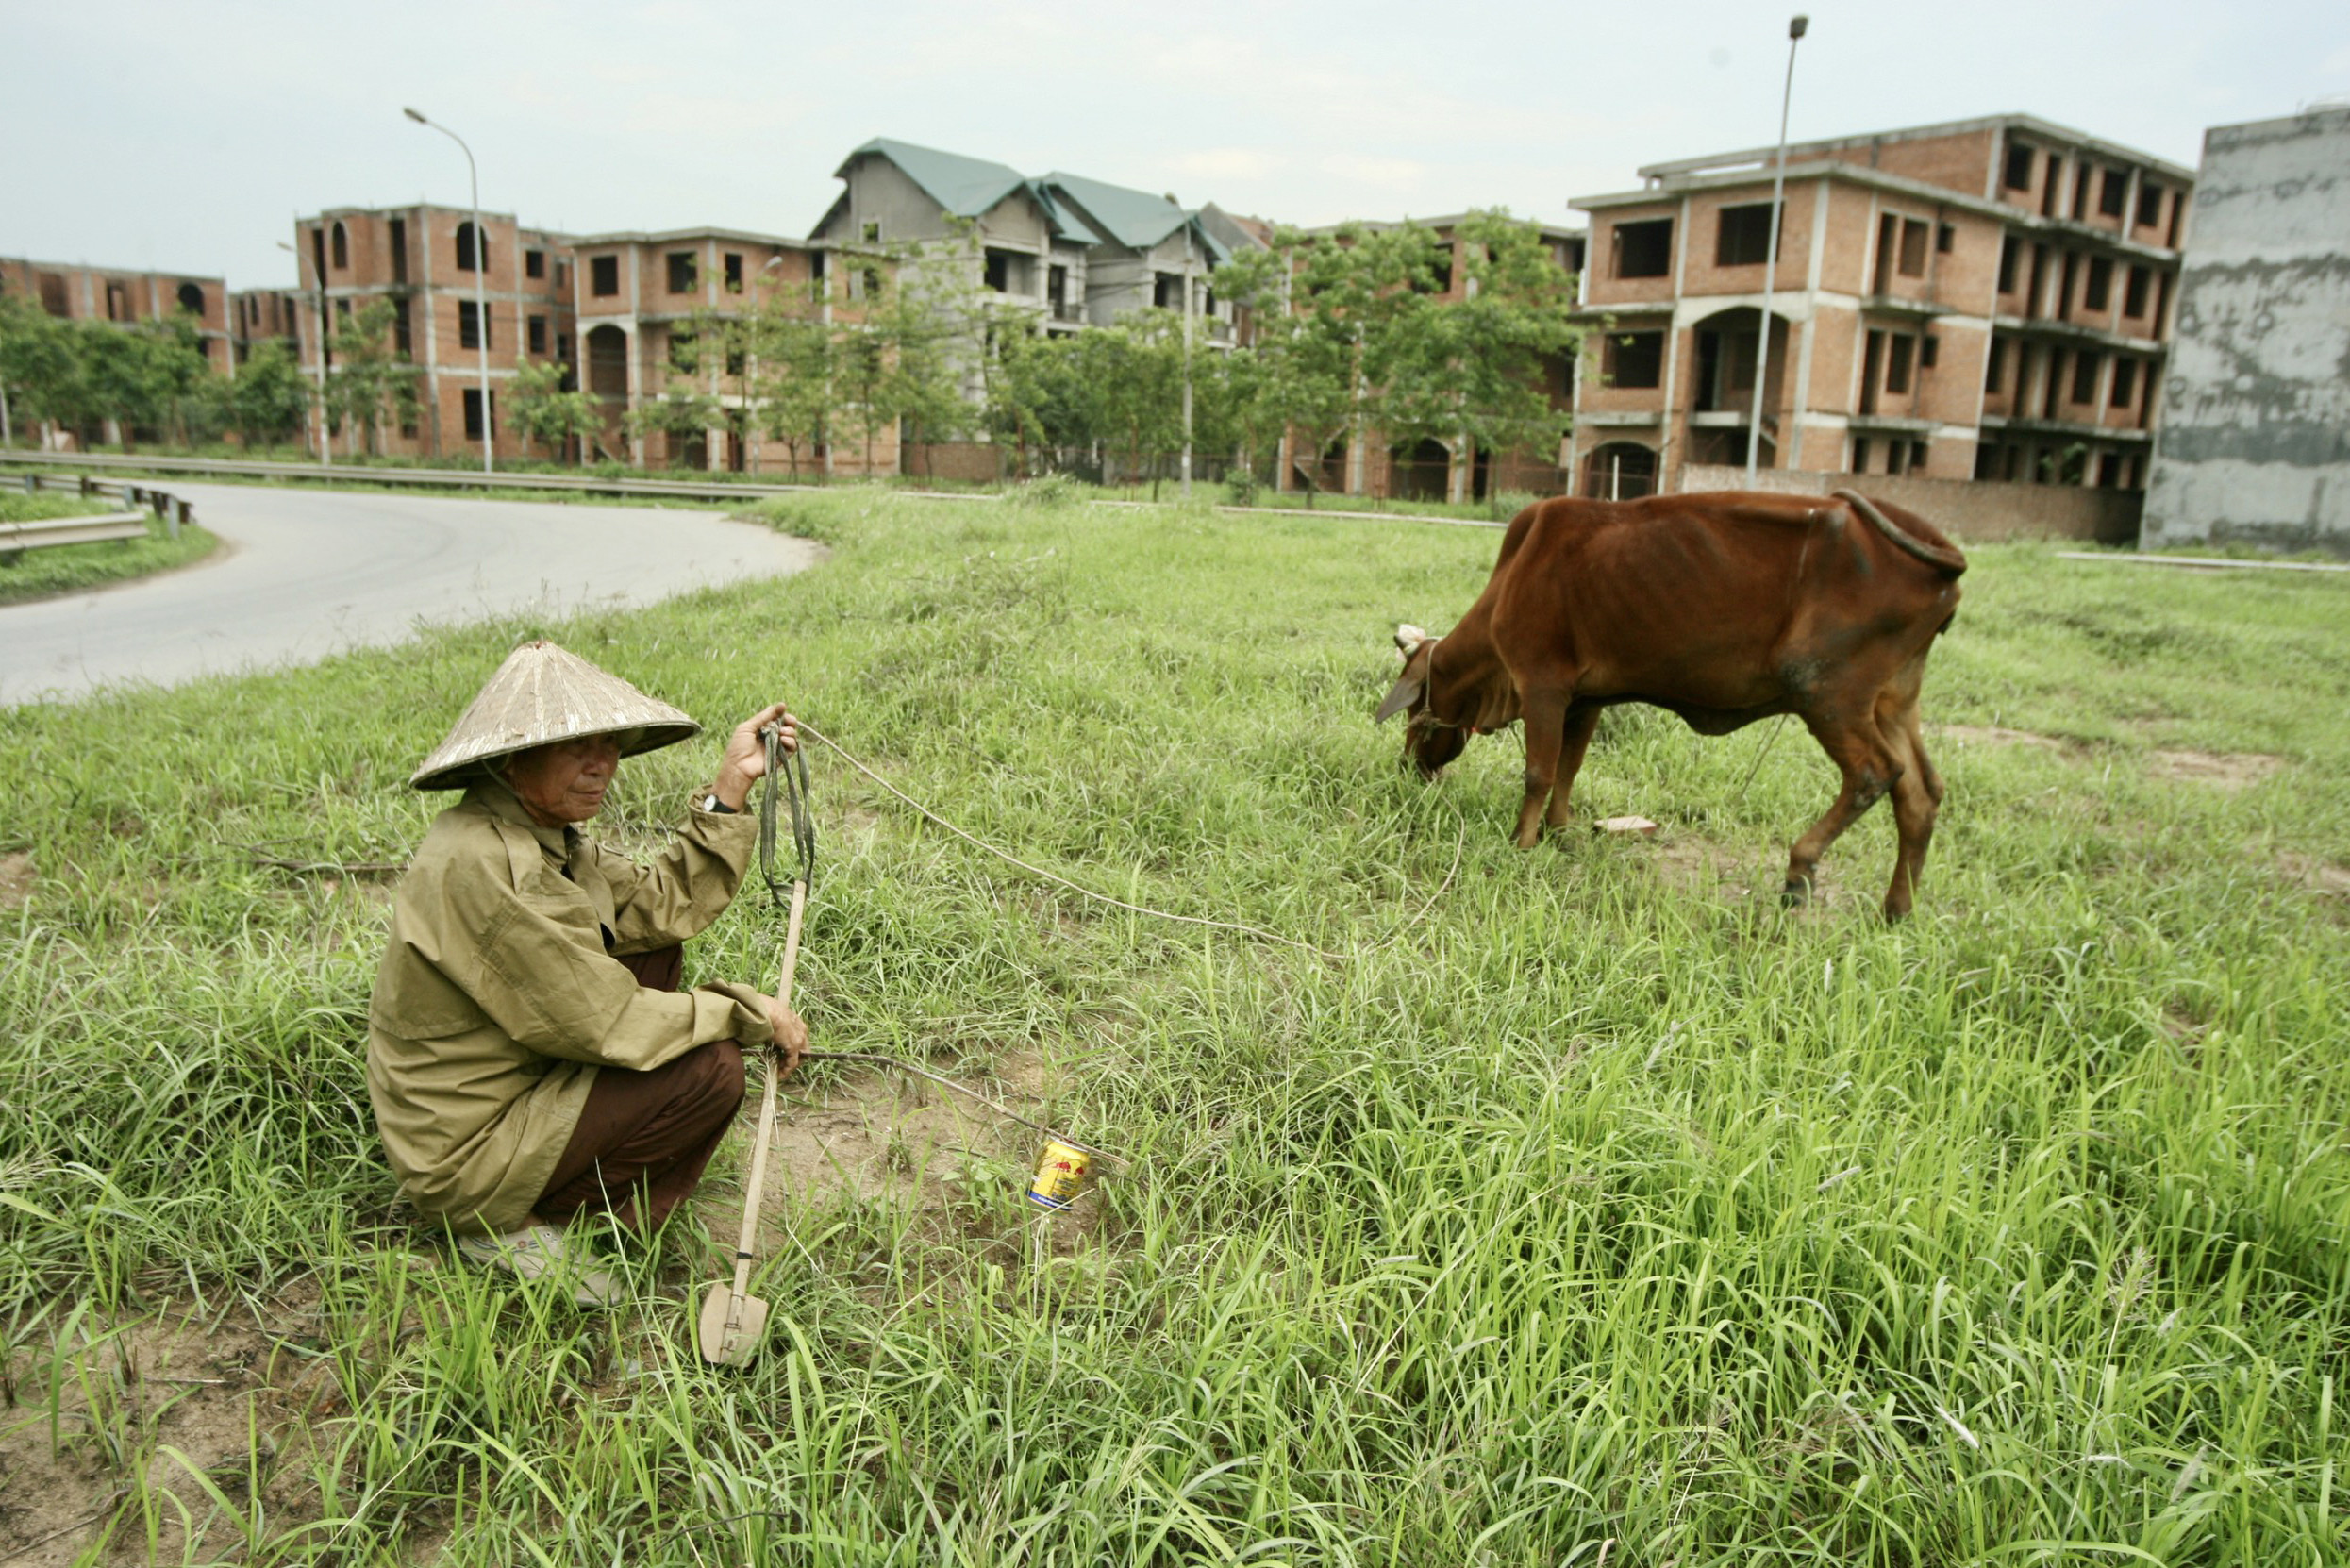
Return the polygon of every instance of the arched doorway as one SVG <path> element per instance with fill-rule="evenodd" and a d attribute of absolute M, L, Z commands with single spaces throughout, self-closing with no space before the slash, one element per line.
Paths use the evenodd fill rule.
<path fill-rule="evenodd" d="M 1423 501 L 1442 501 L 1446 500 L 1452 453 L 1441 441 L 1425 437 L 1416 442 L 1392 448 L 1390 453 L 1392 475 L 1390 492 L 1397 498 Z"/>
<path fill-rule="evenodd" d="M 1590 500 L 1629 500 L 1656 493 L 1658 462 L 1656 450 L 1637 442 L 1614 442 L 1596 446 L 1585 460 L 1581 494 Z"/>
<path fill-rule="evenodd" d="M 1746 460 L 1754 410 L 1761 311 L 1747 306 L 1719 311 L 1693 325 L 1694 362 L 1690 403 L 1689 461 L 1706 464 L 1742 465 Z M 1759 446 L 1760 466 L 1777 466 L 1776 442 L 1782 412 L 1788 343 L 1793 325 L 1774 311 L 1764 373 L 1762 438 Z"/>

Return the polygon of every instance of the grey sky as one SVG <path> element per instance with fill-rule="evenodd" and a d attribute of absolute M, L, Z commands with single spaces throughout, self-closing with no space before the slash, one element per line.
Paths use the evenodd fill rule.
<path fill-rule="evenodd" d="M 1768 142 L 1775 138 L 1789 5 L 1709 1 L 1515 6 L 1475 0 L 1291 5 L 1200 0 L 1182 6 L 1021 0 L 764 6 L 723 0 L 417 0 L 398 6 L 130 1 L 97 7 L 2 0 L 0 254 L 226 275 L 235 288 L 291 282 L 290 220 L 327 206 L 465 200 L 464 162 L 454 144 L 400 118 L 410 102 L 464 133 L 481 162 L 483 205 L 571 232 L 709 225 L 804 235 L 839 190 L 831 175 L 848 149 L 877 134 L 1001 160 L 1032 174 L 1057 168 L 1301 224 L 1497 206 L 1564 223 L 1568 196 L 1629 187 L 1640 163 Z M 2350 7 L 2338 0 L 1985 0 L 1935 4 L 1815 0 L 1797 71 L 1792 134 L 1800 139 L 2002 112 L 2026 112 L 2192 166 L 2205 125 L 2288 114 L 2308 99 L 2350 93 Z"/>

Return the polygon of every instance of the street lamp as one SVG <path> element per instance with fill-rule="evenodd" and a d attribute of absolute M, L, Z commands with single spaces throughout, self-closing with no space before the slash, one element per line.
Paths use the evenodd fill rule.
<path fill-rule="evenodd" d="M 477 171 L 469 146 L 456 132 L 429 119 L 414 108 L 402 108 L 408 119 L 447 135 L 459 145 L 467 158 L 472 203 L 473 258 L 475 274 L 483 469 L 486 474 L 493 471 L 494 426 L 492 421 L 488 361 L 490 327 L 486 308 L 487 242 L 478 202 Z M 429 259 L 425 274 L 429 276 Z"/>
<path fill-rule="evenodd" d="M 318 397 L 317 447 L 322 466 L 331 466 L 331 448 L 326 408 L 326 342 L 329 327 L 326 280 L 323 273 L 318 279 L 318 331 L 316 337 Z M 278 240 L 276 246 L 295 256 L 299 276 L 300 256 L 294 245 Z"/>
<path fill-rule="evenodd" d="M 1767 356 L 1771 331 L 1773 295 L 1779 253 L 1789 110 L 1792 100 L 1792 81 L 1797 44 L 1808 30 L 1808 16 L 1799 14 L 1792 17 L 1789 27 L 1790 48 L 1782 105 L 1782 113 L 1766 247 L 1764 289 L 1755 374 L 1755 389 L 1746 463 L 1746 487 L 1751 490 L 1756 486 L 1767 376 Z"/>

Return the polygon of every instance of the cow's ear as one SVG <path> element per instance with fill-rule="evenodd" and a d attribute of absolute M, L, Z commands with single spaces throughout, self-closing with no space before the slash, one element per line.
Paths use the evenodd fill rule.
<path fill-rule="evenodd" d="M 1374 716 L 1375 725 L 1383 723 L 1411 706 L 1419 697 L 1423 690 L 1425 670 L 1417 673 L 1408 664 L 1405 672 L 1380 704 Z"/>
<path fill-rule="evenodd" d="M 1428 634 L 1421 627 L 1407 623 L 1398 625 L 1394 636 L 1395 644 L 1407 661 L 1428 639 Z"/>

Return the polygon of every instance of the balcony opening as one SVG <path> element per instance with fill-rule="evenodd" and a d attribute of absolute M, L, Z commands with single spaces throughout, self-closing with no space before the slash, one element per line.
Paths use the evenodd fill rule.
<path fill-rule="evenodd" d="M 2115 409 L 2125 410 L 2133 407 L 2137 393 L 2137 360 L 2117 355 L 2114 365 L 2110 394 L 2110 406 Z"/>
<path fill-rule="evenodd" d="M 2103 170 L 2098 207 L 2101 216 L 2119 218 L 2125 213 L 2127 192 L 2127 176 L 2125 171 L 2113 168 Z"/>
<path fill-rule="evenodd" d="M 2142 227 L 2158 224 L 2161 214 L 2163 189 L 2158 183 L 2149 180 L 2141 184 L 2136 212 L 2136 224 Z"/>
<path fill-rule="evenodd" d="M 1907 395 L 1911 392 L 1912 367 L 1917 340 L 1909 334 L 1893 334 L 1888 339 L 1885 390 L 1889 395 Z"/>
<path fill-rule="evenodd" d="M 2002 295 L 2013 292 L 2016 285 L 2017 263 L 2020 248 L 2017 238 L 2011 234 L 2003 238 L 1997 278 L 1997 292 Z"/>
<path fill-rule="evenodd" d="M 1674 219 L 1663 218 L 1613 225 L 1610 232 L 1612 276 L 1619 278 L 1662 277 L 1671 272 Z"/>
<path fill-rule="evenodd" d="M 1653 449 L 1636 442 L 1613 442 L 1595 448 L 1585 460 L 1582 492 L 1584 498 L 1613 501 L 1637 499 L 1656 493 L 1658 458 Z"/>
<path fill-rule="evenodd" d="M 2062 254 L 2054 314 L 2057 320 L 2069 320 L 2072 314 L 2078 258 L 2075 252 L 2067 251 Z"/>
<path fill-rule="evenodd" d="M 2071 398 L 2076 405 L 2090 405 L 2095 403 L 2099 375 L 2103 364 L 2103 355 L 2098 351 L 2083 350 L 2075 354 L 2073 370 Z"/>
<path fill-rule="evenodd" d="M 1884 358 L 1886 333 L 1881 330 L 1873 329 L 1866 332 L 1862 369 L 1859 413 L 1866 415 L 1877 412 L 1878 392 Z"/>
<path fill-rule="evenodd" d="M 2087 214 L 2092 174 L 2092 168 L 2084 160 L 2076 165 L 2075 169 L 2070 216 L 2075 221 L 2084 220 Z"/>
<path fill-rule="evenodd" d="M 2113 265 L 2110 258 L 2097 257 L 2091 259 L 2088 266 L 2083 303 L 2085 310 L 2103 313 L 2109 308 Z"/>
<path fill-rule="evenodd" d="M 1926 268 L 1928 225 L 1925 221 L 1904 218 L 1901 225 L 1898 257 L 1898 270 L 1902 276 L 1924 277 Z"/>
<path fill-rule="evenodd" d="M 412 358 L 411 316 L 409 300 L 405 297 L 393 298 L 393 345 L 396 354 L 403 359 Z"/>
<path fill-rule="evenodd" d="M 1987 394 L 1994 396 L 2001 395 L 2004 390 L 2008 343 L 2003 340 L 1994 338 L 1988 350 L 1985 387 Z"/>
<path fill-rule="evenodd" d="M 2151 276 L 2149 269 L 2142 264 L 2131 264 L 2125 277 L 2123 312 L 2124 317 L 2133 319 L 2142 316 L 2146 311 Z"/>
<path fill-rule="evenodd" d="M 2053 217 L 2057 215 L 2063 165 L 2061 158 L 2053 151 L 2047 154 L 2043 183 L 2042 187 L 2041 214 L 2044 217 Z"/>
<path fill-rule="evenodd" d="M 584 338 L 587 359 L 587 390 L 599 398 L 625 399 L 628 390 L 628 341 L 625 332 L 617 325 L 603 325 L 590 330 Z"/>

